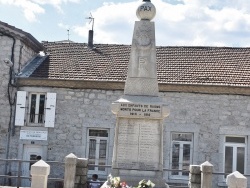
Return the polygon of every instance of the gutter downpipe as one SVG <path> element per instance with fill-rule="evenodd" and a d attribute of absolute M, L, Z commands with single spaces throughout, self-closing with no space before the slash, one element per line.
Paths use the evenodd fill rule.
<path fill-rule="evenodd" d="M 9 156 L 10 138 L 12 130 L 12 122 L 15 123 L 12 121 L 13 107 L 14 103 L 15 105 L 15 96 L 13 101 L 11 101 L 11 98 L 10 87 L 17 87 L 13 84 L 12 83 L 13 76 L 14 70 L 13 72 L 14 66 L 14 51 L 16 40 L 13 36 L 5 33 L 2 33 L 3 35 L 8 37 L 12 39 L 13 41 L 11 55 L 11 60 L 13 63 L 13 67 L 10 67 L 9 74 L 8 91 L 8 99 L 10 107 L 10 114 L 8 130 L 7 138 L 6 149 L 6 157 L 4 158 L 8 159 L 9 157 Z M 9 163 L 7 160 L 5 163 L 4 172 L 6 176 L 7 174 Z M 7 181 L 7 180 L 5 177 L 4 182 L 5 185 Z"/>

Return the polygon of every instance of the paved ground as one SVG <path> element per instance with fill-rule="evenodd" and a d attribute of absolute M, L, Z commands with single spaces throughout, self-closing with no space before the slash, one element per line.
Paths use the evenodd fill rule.
<path fill-rule="evenodd" d="M 17 188 L 15 187 L 3 186 L 0 186 L 0 188 Z M 18 187 L 21 188 L 29 188 L 27 187 Z"/>

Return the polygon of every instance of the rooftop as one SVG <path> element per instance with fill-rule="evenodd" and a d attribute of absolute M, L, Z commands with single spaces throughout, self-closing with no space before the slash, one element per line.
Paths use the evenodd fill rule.
<path fill-rule="evenodd" d="M 216 85 L 250 87 L 250 48 L 216 47 L 191 47 L 179 46 L 173 47 L 169 46 L 163 47 L 156 48 L 157 56 L 157 71 L 159 83 L 166 84 Z M 47 56 L 42 59 L 34 59 L 36 65 L 36 69 L 27 66 L 23 71 L 21 77 L 45 79 L 54 80 L 52 79 L 65 80 L 78 80 L 124 82 L 126 80 L 127 70 L 130 52 L 130 45 L 100 44 L 96 44 L 94 49 L 89 49 L 85 43 L 69 43 L 45 42 L 43 44 L 46 49 Z M 29 70 L 30 74 L 23 74 Z M 38 67 L 37 61 L 40 62 Z"/>

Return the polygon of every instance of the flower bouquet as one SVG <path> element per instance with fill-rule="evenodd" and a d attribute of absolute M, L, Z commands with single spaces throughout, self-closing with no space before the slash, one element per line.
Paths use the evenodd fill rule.
<path fill-rule="evenodd" d="M 105 187 L 112 188 L 132 188 L 132 186 L 128 186 L 126 182 L 121 182 L 121 181 L 120 177 L 112 177 L 112 175 L 110 174 L 107 179 L 107 181 Z M 137 187 L 133 187 L 136 188 L 153 188 L 155 185 L 152 181 L 143 179 L 143 180 L 140 181 Z"/>
<path fill-rule="evenodd" d="M 153 188 L 155 185 L 152 181 L 143 179 L 143 180 L 140 181 L 138 186 L 136 187 L 139 188 Z"/>
<path fill-rule="evenodd" d="M 107 185 L 108 185 L 112 188 L 129 188 L 129 186 L 125 183 L 127 182 L 121 182 L 120 177 L 112 177 L 112 175 L 110 175 L 108 176 Z"/>

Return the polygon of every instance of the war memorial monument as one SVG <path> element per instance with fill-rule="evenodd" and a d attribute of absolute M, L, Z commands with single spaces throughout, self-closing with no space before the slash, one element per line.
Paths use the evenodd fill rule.
<path fill-rule="evenodd" d="M 158 87 L 156 63 L 155 30 L 154 22 L 150 21 L 155 17 L 156 11 L 155 6 L 148 0 L 144 0 L 142 4 L 138 8 L 136 13 L 140 21 L 135 22 L 133 37 L 129 62 L 127 77 L 125 85 L 124 94 L 116 101 L 112 103 L 112 111 L 117 117 L 115 133 L 115 137 L 112 164 L 112 175 L 121 177 L 122 180 L 127 182 L 130 185 L 136 186 L 141 179 L 149 179 L 155 183 L 157 187 L 166 187 L 163 178 L 163 119 L 168 116 L 168 110 L 158 95 L 159 91 Z"/>

